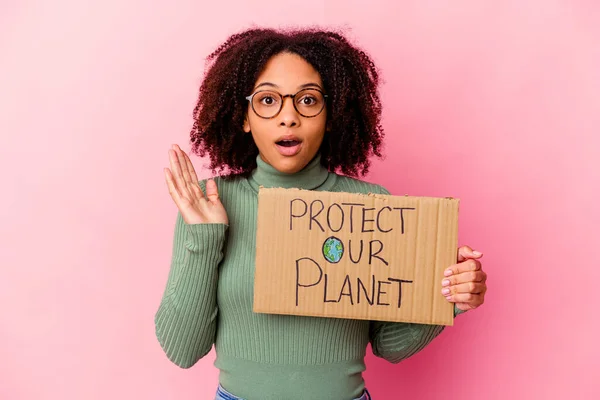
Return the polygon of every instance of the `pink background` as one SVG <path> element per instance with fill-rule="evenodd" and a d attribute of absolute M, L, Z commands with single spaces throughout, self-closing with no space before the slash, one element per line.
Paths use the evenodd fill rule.
<path fill-rule="evenodd" d="M 467 1 L 369 1 L 281 1 L 265 3 L 242 1 L 106 1 L 2 1 L 0 5 L 0 167 L 2 172 L 0 210 L 0 399 L 211 399 L 218 381 L 212 353 L 188 371 L 169 363 L 155 338 L 153 318 L 168 274 L 175 209 L 162 179 L 169 145 L 175 142 L 187 149 L 192 110 L 206 55 L 230 34 L 254 24 L 271 26 L 316 24 L 352 28 L 348 35 L 371 54 L 383 72 L 387 160 L 377 162 L 367 180 L 383 184 L 395 194 L 450 196 L 461 198 L 460 241 L 484 252 L 484 266 L 490 277 L 486 305 L 463 316 L 420 354 L 396 366 L 368 356 L 366 379 L 375 399 L 517 399 L 600 398 L 598 327 L 598 302 L 595 291 L 600 281 L 597 226 L 600 222 L 597 194 L 600 181 L 600 3 L 591 0 Z M 192 159 L 199 169 L 203 160 Z"/>

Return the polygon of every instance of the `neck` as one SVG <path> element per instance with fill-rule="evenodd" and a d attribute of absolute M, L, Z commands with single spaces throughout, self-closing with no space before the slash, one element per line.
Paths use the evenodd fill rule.
<path fill-rule="evenodd" d="M 325 183 L 329 175 L 327 169 L 321 165 L 321 158 L 319 154 L 299 172 L 289 174 L 279 171 L 267 163 L 258 155 L 257 158 L 257 168 L 252 172 L 251 176 L 248 180 L 251 186 L 256 190 L 261 186 L 268 188 L 272 188 L 276 187 L 283 188 L 298 188 L 308 190 L 316 189 Z"/>

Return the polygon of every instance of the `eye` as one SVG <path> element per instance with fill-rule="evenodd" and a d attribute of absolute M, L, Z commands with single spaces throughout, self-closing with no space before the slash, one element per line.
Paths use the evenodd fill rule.
<path fill-rule="evenodd" d="M 274 98 L 270 96 L 266 96 L 261 99 L 261 101 L 265 104 L 270 105 L 274 103 Z"/>
<path fill-rule="evenodd" d="M 266 94 L 261 94 L 258 99 L 258 102 L 262 105 L 269 106 L 276 105 L 278 102 L 277 96 L 276 98 L 275 95 L 268 93 L 264 93 Z"/>
<path fill-rule="evenodd" d="M 317 103 L 317 99 L 314 96 L 306 94 L 301 99 L 300 97 L 299 103 L 302 105 L 308 106 L 313 105 Z"/>

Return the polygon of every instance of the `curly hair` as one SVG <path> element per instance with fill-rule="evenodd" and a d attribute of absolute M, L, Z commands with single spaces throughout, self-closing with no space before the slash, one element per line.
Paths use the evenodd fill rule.
<path fill-rule="evenodd" d="M 200 87 L 198 100 L 193 112 L 194 123 L 191 132 L 192 151 L 202 157 L 209 154 L 211 171 L 223 173 L 227 176 L 241 175 L 246 176 L 255 168 L 258 149 L 251 136 L 243 131 L 243 124 L 248 105 L 245 97 L 249 95 L 268 60 L 275 55 L 286 52 L 296 54 L 308 62 L 320 75 L 328 95 L 327 112 L 327 131 L 320 149 L 322 165 L 332 172 L 340 171 L 344 174 L 354 177 L 368 173 L 371 155 L 382 157 L 381 150 L 384 133 L 381 123 L 381 103 L 378 92 L 379 73 L 371 58 L 363 51 L 354 46 L 340 33 L 311 28 L 296 30 L 281 30 L 253 28 L 231 36 L 207 58 L 207 71 Z"/>

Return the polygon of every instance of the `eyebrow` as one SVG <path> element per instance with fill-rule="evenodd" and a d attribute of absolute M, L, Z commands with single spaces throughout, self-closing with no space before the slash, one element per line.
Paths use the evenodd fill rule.
<path fill-rule="evenodd" d="M 316 87 L 322 90 L 323 90 L 321 86 L 319 84 L 312 82 L 308 83 L 307 83 L 300 86 L 299 89 L 303 89 L 311 87 Z M 261 87 L 266 86 L 274 87 L 275 88 L 279 88 L 279 86 L 273 83 L 269 82 L 262 82 L 253 89 L 256 90 Z"/>

